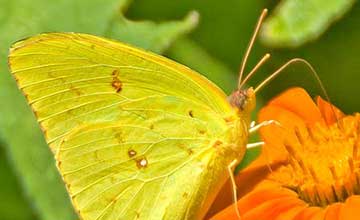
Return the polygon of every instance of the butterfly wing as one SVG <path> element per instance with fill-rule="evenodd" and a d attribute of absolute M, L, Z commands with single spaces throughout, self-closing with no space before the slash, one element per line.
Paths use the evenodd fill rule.
<path fill-rule="evenodd" d="M 160 56 L 131 47 L 121 43 L 86 34 L 64 33 L 52 33 L 48 34 L 42 34 L 14 44 L 10 51 L 9 60 L 11 71 L 17 80 L 19 86 L 23 91 L 32 107 L 46 135 L 47 140 L 53 150 L 56 150 L 59 140 L 72 129 L 85 123 L 116 120 L 122 112 L 116 106 L 129 100 L 142 99 L 156 95 L 172 95 L 178 97 L 183 97 L 205 105 L 220 113 L 226 113 L 232 110 L 227 103 L 225 94 L 205 78 L 185 67 Z"/>
<path fill-rule="evenodd" d="M 75 206 L 84 219 L 200 219 L 209 205 L 219 188 L 227 178 L 226 167 L 232 155 L 226 155 L 230 158 L 224 160 L 225 153 L 217 150 L 228 141 L 223 135 L 227 133 L 228 125 L 223 121 L 219 120 L 214 113 L 190 101 L 164 97 L 151 98 L 147 101 L 135 101 L 122 106 L 123 111 L 131 110 L 141 117 L 135 120 L 122 119 L 116 122 L 101 123 L 82 127 L 65 137 L 60 145 L 57 155 L 58 166 L 66 183 Z M 194 113 L 193 117 L 187 115 L 188 106 L 192 106 Z M 168 105 L 166 112 L 158 106 Z"/>
<path fill-rule="evenodd" d="M 232 159 L 243 156 L 235 154 L 231 146 L 235 143 L 246 141 L 246 127 L 238 117 L 235 110 L 227 103 L 225 94 L 205 78 L 183 66 L 160 56 L 131 47 L 121 43 L 85 34 L 65 33 L 42 34 L 14 44 L 10 51 L 9 60 L 10 69 L 33 109 L 51 149 L 56 152 L 59 170 L 64 179 L 73 202 L 83 219 L 175 219 L 198 218 L 203 215 L 218 190 L 226 179 L 226 167 Z"/>

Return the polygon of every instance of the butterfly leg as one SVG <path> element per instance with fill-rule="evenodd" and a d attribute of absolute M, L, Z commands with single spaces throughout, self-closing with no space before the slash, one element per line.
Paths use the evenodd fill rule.
<path fill-rule="evenodd" d="M 249 132 L 251 134 L 257 131 L 262 127 L 267 126 L 272 124 L 277 125 L 281 126 L 279 125 L 281 124 L 277 121 L 273 120 L 266 120 L 268 121 L 264 121 L 256 125 L 253 120 L 253 122 L 251 122 Z"/>
<path fill-rule="evenodd" d="M 239 209 L 237 205 L 237 188 L 235 180 L 233 171 L 236 166 L 239 162 L 237 159 L 235 159 L 227 166 L 230 177 L 230 180 L 232 185 L 233 197 L 234 203 L 234 207 L 239 220 L 241 219 L 241 217 Z"/>
<path fill-rule="evenodd" d="M 246 145 L 246 148 L 249 149 L 261 146 L 264 146 L 265 144 L 265 142 L 261 141 L 260 142 L 250 143 Z M 264 148 L 266 160 L 267 161 L 267 165 L 269 169 L 270 172 L 272 172 L 272 169 L 270 165 L 269 152 L 268 153 L 267 148 Z"/>
<path fill-rule="evenodd" d="M 260 146 L 262 146 L 266 143 L 262 141 L 259 142 L 251 143 L 250 143 L 246 145 L 246 148 L 249 149 L 254 148 Z"/>

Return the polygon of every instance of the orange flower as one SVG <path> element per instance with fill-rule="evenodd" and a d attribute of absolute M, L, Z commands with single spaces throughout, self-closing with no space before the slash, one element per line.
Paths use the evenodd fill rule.
<path fill-rule="evenodd" d="M 274 99 L 260 111 L 259 121 L 272 119 L 278 121 L 281 125 L 272 125 L 262 128 L 260 133 L 266 144 L 262 153 L 252 164 L 237 176 L 237 181 L 240 199 L 237 203 L 243 220 L 345 220 L 360 219 L 360 114 L 346 115 L 329 103 L 318 97 L 315 103 L 302 88 L 292 88 Z M 233 204 L 211 218 L 213 220 L 238 220 Z"/>

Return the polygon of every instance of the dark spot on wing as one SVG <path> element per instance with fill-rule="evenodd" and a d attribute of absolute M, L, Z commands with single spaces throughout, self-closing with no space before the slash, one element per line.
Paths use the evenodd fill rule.
<path fill-rule="evenodd" d="M 219 140 L 216 140 L 212 146 L 212 147 L 216 148 L 222 144 L 223 142 Z"/>
<path fill-rule="evenodd" d="M 42 126 L 40 127 L 43 132 L 45 137 L 48 138 L 49 138 L 48 135 L 48 131 Z"/>
<path fill-rule="evenodd" d="M 135 159 L 137 167 L 140 169 L 146 168 L 148 166 L 148 162 L 146 158 L 144 157 L 137 159 L 136 161 Z"/>
<path fill-rule="evenodd" d="M 232 122 L 237 119 L 233 116 L 229 116 L 224 118 L 225 122 L 230 123 L 228 122 Z"/>
<path fill-rule="evenodd" d="M 135 150 L 131 149 L 128 150 L 128 155 L 130 158 L 134 157 L 137 153 Z"/>
<path fill-rule="evenodd" d="M 15 80 L 17 84 L 19 84 L 19 80 L 17 76 L 14 74 L 12 74 L 12 75 Z M 10 66 L 10 65 L 9 64 L 9 66 Z"/>
<path fill-rule="evenodd" d="M 114 77 L 118 77 L 120 72 L 118 71 L 120 70 L 113 70 L 112 75 Z"/>
<path fill-rule="evenodd" d="M 189 148 L 187 150 L 188 155 L 192 155 L 193 154 L 193 150 Z"/>
<path fill-rule="evenodd" d="M 123 143 L 124 141 L 122 134 L 122 132 L 120 131 L 116 131 L 114 135 L 115 138 L 117 139 L 118 143 Z"/>
<path fill-rule="evenodd" d="M 185 145 L 186 144 L 180 143 L 178 146 L 179 148 L 187 152 L 189 154 L 187 155 L 192 155 L 193 154 L 193 150 Z"/>
<path fill-rule="evenodd" d="M 82 91 L 78 88 L 77 88 L 72 85 L 70 85 L 70 90 L 74 92 L 75 92 L 76 95 L 81 96 L 82 95 Z"/>
<path fill-rule="evenodd" d="M 197 130 L 199 131 L 199 134 L 203 135 L 204 133 L 205 135 L 206 131 L 202 129 Z"/>
<path fill-rule="evenodd" d="M 95 150 L 94 153 L 94 155 L 97 161 L 98 160 L 100 159 L 99 153 L 99 150 Z"/>
<path fill-rule="evenodd" d="M 189 116 L 193 118 L 194 116 L 193 111 L 191 109 L 188 113 Z"/>
<path fill-rule="evenodd" d="M 117 197 L 113 197 L 112 199 L 111 197 L 111 203 L 115 203 L 118 199 Z"/>
<path fill-rule="evenodd" d="M 114 70 L 112 73 L 112 81 L 111 85 L 116 91 L 118 94 L 122 89 L 122 83 L 119 78 L 119 70 Z"/>
<path fill-rule="evenodd" d="M 118 180 L 117 177 L 111 176 L 110 178 L 110 182 L 113 184 L 117 183 Z"/>

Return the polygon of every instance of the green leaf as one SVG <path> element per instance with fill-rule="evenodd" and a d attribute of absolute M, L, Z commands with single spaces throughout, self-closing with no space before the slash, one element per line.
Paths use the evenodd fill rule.
<path fill-rule="evenodd" d="M 250 165 L 251 162 L 253 161 L 260 155 L 261 151 L 261 147 L 256 147 L 254 148 L 253 148 L 246 150 L 243 160 L 241 162 L 236 168 L 234 172 L 236 174 L 240 173 L 238 172 Z"/>
<path fill-rule="evenodd" d="M 170 21 L 159 23 L 155 23 L 151 21 L 132 21 L 127 19 L 122 15 L 117 18 L 113 22 L 112 28 L 106 33 L 107 36 L 114 37 L 120 40 L 157 53 L 161 53 L 165 50 L 170 46 L 172 42 L 180 36 L 190 31 L 197 25 L 199 16 L 197 12 L 193 11 L 187 15 L 183 21 Z"/>
<path fill-rule="evenodd" d="M 28 205 L 26 199 L 25 199 L 18 183 L 17 182 L 16 177 L 12 171 L 6 154 L 4 150 L 5 146 L 0 138 L 0 172 L 2 177 L 1 181 L 0 194 L 1 195 L 0 206 L 1 219 L 22 220 L 30 220 L 34 218 L 32 211 Z"/>
<path fill-rule="evenodd" d="M 270 18 L 263 25 L 261 33 L 261 40 L 269 46 L 282 47 L 297 47 L 309 41 L 315 40 L 317 38 L 331 25 L 331 23 L 338 19 L 349 10 L 355 1 L 353 0 L 300 0 L 283 0 L 277 7 Z"/>
<path fill-rule="evenodd" d="M 167 55 L 173 59 L 188 66 L 201 73 L 213 82 L 219 86 L 226 92 L 229 94 L 232 91 L 231 88 L 236 88 L 237 82 L 237 75 L 233 74 L 231 70 L 226 66 L 222 63 L 209 55 L 206 51 L 193 41 L 188 38 L 181 38 L 175 42 L 171 48 L 167 51 Z"/>
<path fill-rule="evenodd" d="M 162 51 L 172 43 L 177 37 L 190 31 L 196 24 L 197 18 L 191 15 L 183 21 L 165 22 L 159 25 L 151 22 L 135 22 L 127 20 L 121 13 L 125 10 L 130 1 L 122 0 L 61 0 L 57 1 L 37 0 L 30 1 L 24 0 L 0 0 L 0 28 L 3 34 L 0 35 L 0 97 L 2 104 L 0 110 L 0 133 L 4 138 L 6 149 L 11 158 L 12 165 L 17 174 L 21 178 L 21 182 L 28 198 L 40 219 L 53 220 L 68 220 L 77 218 L 71 205 L 63 184 L 57 172 L 52 154 L 46 144 L 40 130 L 30 109 L 27 105 L 25 99 L 18 90 L 7 68 L 7 48 L 16 40 L 43 32 L 64 31 L 82 32 L 106 36 L 117 39 L 122 39 L 158 52 Z M 0 215 L 1 220 L 4 217 Z"/>

